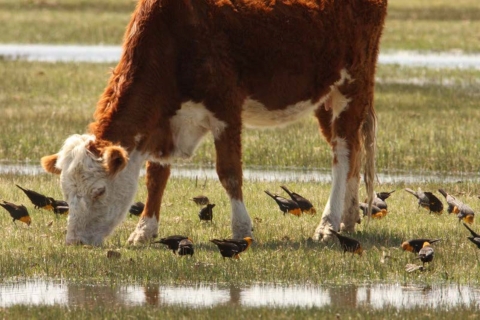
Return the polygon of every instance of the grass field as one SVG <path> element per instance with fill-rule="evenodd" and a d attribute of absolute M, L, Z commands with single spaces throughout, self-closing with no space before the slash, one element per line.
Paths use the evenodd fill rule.
<path fill-rule="evenodd" d="M 254 221 L 256 243 L 237 261 L 224 261 L 208 239 L 230 236 L 229 200 L 217 180 L 208 180 L 204 189 L 188 179 L 171 179 L 164 198 L 159 235 L 186 234 L 194 239 L 196 251 L 192 258 L 178 258 L 159 244 L 136 248 L 126 246 L 125 242 L 138 219 L 130 216 L 100 248 L 63 246 L 66 217 L 55 218 L 52 213 L 33 209 L 15 183 L 61 199 L 58 178 L 47 174 L 35 176 L 0 174 L 0 199 L 27 204 L 33 221 L 30 227 L 18 222 L 16 227 L 5 211 L 0 208 L 0 280 L 7 281 L 30 279 L 62 279 L 82 283 L 151 283 L 174 284 L 217 283 L 241 285 L 257 283 L 332 285 L 375 283 L 430 284 L 466 284 L 477 290 L 480 285 L 480 253 L 466 238 L 468 232 L 454 216 L 430 214 L 417 206 L 414 197 L 401 189 L 407 187 L 435 191 L 441 186 L 466 202 L 477 212 L 480 208 L 480 186 L 468 181 L 456 183 L 381 184 L 376 191 L 397 189 L 389 201 L 389 214 L 383 219 L 360 224 L 354 235 L 367 250 L 363 257 L 343 255 L 337 243 L 323 244 L 314 243 L 309 239 L 318 223 L 329 193 L 330 185 L 311 183 L 288 183 L 291 188 L 311 199 L 320 214 L 316 216 L 283 216 L 273 202 L 263 192 L 266 188 L 280 193 L 279 183 L 245 181 L 244 190 L 247 207 Z M 375 103 L 379 119 L 377 165 L 379 171 L 412 172 L 422 175 L 457 172 L 478 176 L 480 161 L 478 146 L 479 100 L 480 70 L 443 70 L 378 66 Z M 64 139 L 70 134 L 83 132 L 91 119 L 96 102 L 106 83 L 111 64 L 42 63 L 0 60 L 0 159 L 4 162 L 37 164 L 41 156 L 57 151 Z M 0 0 L 0 43 L 54 43 L 119 44 L 135 2 L 130 0 L 43 0 Z M 385 319 L 476 318 L 479 311 L 479 305 L 444 309 L 428 308 L 374 310 L 360 306 L 344 309 L 329 307 L 318 309 L 233 308 L 217 307 L 198 310 L 171 306 L 163 308 L 118 306 L 114 315 L 111 306 L 96 305 L 89 308 L 50 306 L 17 306 L 0 310 L 0 318 L 79 318 L 250 318 L 301 319 L 318 318 Z M 445 1 L 389 0 L 389 12 L 381 50 L 403 50 L 480 52 L 480 11 L 476 0 Z M 244 136 L 244 166 L 280 170 L 286 168 L 330 168 L 331 152 L 320 136 L 314 119 L 306 119 L 289 127 L 275 131 L 247 130 Z M 435 261 L 425 272 L 406 273 L 406 263 L 418 263 L 413 254 L 402 251 L 399 246 L 403 240 L 415 237 L 437 237 L 442 239 L 435 247 Z M 200 223 L 197 216 L 199 208 L 187 199 L 201 193 L 209 195 L 216 204 L 213 224 Z M 207 166 L 213 165 L 215 151 L 210 136 L 187 164 Z M 142 178 L 136 200 L 144 200 L 147 194 Z M 119 260 L 106 258 L 107 249 L 122 253 Z M 392 258 L 380 261 L 384 252 Z M 480 232 L 477 221 L 472 227 Z"/>

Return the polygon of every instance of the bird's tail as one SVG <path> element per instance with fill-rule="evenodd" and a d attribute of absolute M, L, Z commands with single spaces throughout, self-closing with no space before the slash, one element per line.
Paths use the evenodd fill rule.
<path fill-rule="evenodd" d="M 416 198 L 420 198 L 419 197 L 415 191 L 409 188 L 405 188 L 405 192 L 406 191 L 410 193 L 416 197 Z"/>
<path fill-rule="evenodd" d="M 292 197 L 292 193 L 286 186 L 283 185 L 279 187 L 281 188 L 291 197 Z"/>
<path fill-rule="evenodd" d="M 432 244 L 436 242 L 441 241 L 441 239 L 433 239 L 435 240 L 427 241 L 431 244 Z"/>
<path fill-rule="evenodd" d="M 440 192 L 446 199 L 448 195 L 446 191 L 442 189 L 438 189 L 439 193 Z"/>
<path fill-rule="evenodd" d="M 480 235 L 478 234 L 474 231 L 467 225 L 464 223 L 462 223 L 470 232 L 473 237 L 480 237 Z"/>
<path fill-rule="evenodd" d="M 16 184 L 15 185 L 24 192 L 26 193 L 28 191 L 26 189 Z"/>
<path fill-rule="evenodd" d="M 264 190 L 265 193 L 274 199 L 275 199 L 275 197 L 272 193 L 267 190 Z"/>

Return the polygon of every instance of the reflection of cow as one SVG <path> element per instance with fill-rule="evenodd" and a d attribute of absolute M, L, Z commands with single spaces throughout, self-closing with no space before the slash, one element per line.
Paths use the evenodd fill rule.
<path fill-rule="evenodd" d="M 230 196 L 233 238 L 251 236 L 252 225 L 243 200 L 242 187 L 241 138 L 242 126 L 262 127 L 286 124 L 312 113 L 317 117 L 322 132 L 333 151 L 332 190 L 320 223 L 314 234 L 316 240 L 330 234 L 328 228 L 353 230 L 358 217 L 358 194 L 362 150 L 366 150 L 365 179 L 370 202 L 373 196 L 375 132 L 376 120 L 373 106 L 374 76 L 387 0 L 328 1 L 324 0 L 201 0 L 144 0 L 139 2 L 126 31 L 122 55 L 98 104 L 89 134 L 71 136 L 65 142 L 59 153 L 42 158 L 42 164 L 47 171 L 61 174 L 61 184 L 70 209 L 66 242 L 99 244 L 125 217 L 136 191 L 138 175 L 143 164 L 148 159 L 146 181 L 148 192 L 146 204 L 136 229 L 128 240 L 133 243 L 148 241 L 157 234 L 161 200 L 170 172 L 170 162 L 177 157 L 190 157 L 204 135 L 209 131 L 213 134 L 216 151 L 216 168 L 220 181 Z"/>

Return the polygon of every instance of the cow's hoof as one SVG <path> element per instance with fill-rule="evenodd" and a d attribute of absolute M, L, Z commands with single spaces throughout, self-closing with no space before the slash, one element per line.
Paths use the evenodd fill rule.
<path fill-rule="evenodd" d="M 150 243 L 152 239 L 156 238 L 158 235 L 158 223 L 155 217 L 150 218 L 148 217 L 142 217 L 139 221 L 135 230 L 132 232 L 127 241 L 128 244 L 133 245 L 139 245 L 147 243 Z"/>
<path fill-rule="evenodd" d="M 333 234 L 329 229 L 332 227 L 325 226 L 322 228 L 317 228 L 312 238 L 313 240 L 317 242 L 328 243 L 332 242 L 334 238 L 333 239 Z"/>

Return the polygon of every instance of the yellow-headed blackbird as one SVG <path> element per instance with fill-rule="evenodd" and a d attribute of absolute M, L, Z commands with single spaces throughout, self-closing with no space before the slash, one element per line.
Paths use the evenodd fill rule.
<path fill-rule="evenodd" d="M 14 224 L 16 219 L 17 220 L 18 220 L 25 223 L 28 225 L 32 224 L 31 223 L 31 219 L 28 212 L 27 208 L 23 205 L 16 205 L 16 204 L 5 201 L 2 202 L 4 203 L 0 203 L 0 206 L 4 208 L 8 211 L 10 215 L 13 219 Z"/>
<path fill-rule="evenodd" d="M 254 240 L 250 237 L 246 237 L 240 240 L 232 239 L 215 239 L 209 240 L 216 244 L 220 251 L 222 257 L 226 257 L 238 259 L 240 253 L 248 249 L 250 245 Z"/>
<path fill-rule="evenodd" d="M 384 201 L 388 198 L 389 198 L 391 194 L 395 192 L 397 190 L 392 190 L 394 191 L 386 192 L 380 192 L 376 193 L 376 197 Z"/>
<path fill-rule="evenodd" d="M 173 235 L 165 238 L 161 238 L 160 240 L 153 242 L 156 243 L 161 243 L 167 245 L 167 246 L 175 255 L 179 247 L 179 245 L 181 241 L 187 239 L 191 241 L 193 241 L 191 239 L 185 236 L 181 235 Z"/>
<path fill-rule="evenodd" d="M 434 250 L 432 246 L 431 246 L 429 242 L 424 242 L 424 243 L 418 254 L 418 259 L 420 259 L 422 261 L 423 267 L 426 262 L 430 262 L 433 260 L 434 256 Z"/>
<path fill-rule="evenodd" d="M 287 199 L 278 195 L 270 193 L 268 190 L 265 190 L 265 193 L 274 199 L 282 212 L 283 212 L 284 216 L 287 212 L 299 217 L 302 213 L 298 203 L 290 199 Z"/>
<path fill-rule="evenodd" d="M 316 214 L 316 210 L 311 202 L 307 199 L 297 193 L 293 192 L 292 192 L 285 186 L 281 186 L 282 189 L 289 195 L 291 199 L 297 203 L 300 208 L 302 212 L 308 213 L 314 215 Z"/>
<path fill-rule="evenodd" d="M 130 215 L 141 216 L 139 215 L 143 212 L 145 205 L 144 203 L 139 201 L 132 204 L 129 210 Z"/>
<path fill-rule="evenodd" d="M 53 200 L 52 204 L 53 208 L 53 212 L 58 215 L 68 215 L 69 211 L 69 207 L 67 202 L 62 200 Z"/>
<path fill-rule="evenodd" d="M 429 212 L 433 212 L 439 214 L 443 213 L 443 204 L 433 193 L 429 192 L 425 192 L 420 189 L 420 187 L 416 193 L 413 189 L 405 188 L 405 190 L 415 196 L 418 200 L 418 205 L 429 210 Z"/>
<path fill-rule="evenodd" d="M 181 256 L 185 255 L 189 255 L 193 256 L 194 252 L 193 243 L 190 239 L 184 239 L 179 242 L 178 247 L 177 253 Z"/>
<path fill-rule="evenodd" d="M 338 239 L 342 248 L 343 248 L 344 252 L 350 252 L 353 254 L 357 254 L 362 255 L 363 251 L 363 249 L 359 241 L 357 240 L 340 234 L 334 230 L 330 228 L 330 231 L 337 236 Z"/>
<path fill-rule="evenodd" d="M 411 251 L 409 252 L 419 253 L 419 252 L 423 246 L 424 243 L 427 242 L 430 244 L 432 244 L 441 240 L 442 239 L 427 239 L 422 238 L 418 239 L 412 239 L 405 241 L 401 244 L 402 249 L 405 251 Z"/>
<path fill-rule="evenodd" d="M 480 235 L 478 234 L 469 227 L 464 223 L 463 224 L 470 232 L 472 236 L 467 238 L 473 243 L 480 249 Z"/>
<path fill-rule="evenodd" d="M 25 193 L 32 203 L 34 205 L 35 209 L 42 208 L 48 210 L 53 210 L 53 208 L 52 204 L 54 200 L 54 199 L 50 197 L 46 197 L 46 196 L 32 190 L 26 189 L 18 185 L 15 185 L 19 188 Z"/>
<path fill-rule="evenodd" d="M 191 199 L 193 201 L 198 205 L 206 205 L 210 203 L 208 197 L 203 195 L 198 195 L 200 196 L 196 196 Z"/>
<path fill-rule="evenodd" d="M 215 204 L 210 204 L 210 203 L 208 204 L 200 210 L 198 215 L 200 219 L 200 220 L 207 221 L 212 221 L 213 219 L 213 209 L 215 206 Z"/>
<path fill-rule="evenodd" d="M 472 208 L 465 204 L 461 201 L 457 199 L 453 196 L 449 194 L 444 190 L 442 189 L 437 190 L 444 196 L 446 200 L 448 205 L 448 210 L 447 208 L 448 213 L 452 213 L 457 214 L 457 219 L 458 217 L 460 223 L 461 219 L 470 224 L 472 224 L 474 220 L 474 212 Z"/>
<path fill-rule="evenodd" d="M 376 218 L 378 219 L 382 218 L 387 215 L 387 210 L 385 209 L 381 209 L 375 205 L 372 205 L 372 218 Z M 359 205 L 359 207 L 362 211 L 364 216 L 367 216 L 368 212 L 368 204 L 366 203 L 360 202 Z"/>

